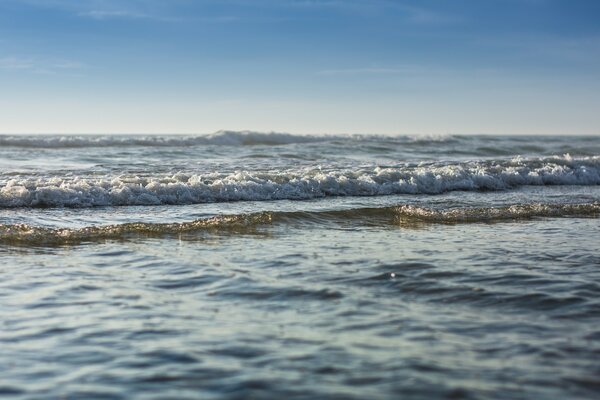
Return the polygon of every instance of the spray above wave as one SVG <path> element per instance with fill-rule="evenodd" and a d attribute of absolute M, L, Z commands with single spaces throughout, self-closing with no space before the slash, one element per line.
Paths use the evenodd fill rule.
<path fill-rule="evenodd" d="M 93 226 L 77 229 L 37 227 L 24 224 L 0 224 L 0 244 L 52 246 L 107 240 L 123 240 L 133 238 L 142 238 L 204 233 L 227 234 L 246 234 L 257 233 L 257 227 L 275 224 L 298 223 L 325 226 L 336 226 L 352 222 L 358 225 L 393 225 L 408 228 L 426 223 L 431 224 L 487 223 L 527 219 L 542 217 L 548 218 L 577 217 L 596 218 L 600 216 L 600 203 L 566 204 L 542 204 L 537 203 L 501 207 L 479 208 L 461 208 L 438 210 L 410 205 L 374 208 L 363 208 L 329 211 L 295 212 L 264 212 L 235 215 L 226 215 L 180 223 L 147 223 L 141 222 L 102 226 Z"/>
<path fill-rule="evenodd" d="M 600 185 L 600 157 L 573 158 L 564 156 L 535 159 L 518 158 L 507 161 L 483 161 L 447 164 L 407 164 L 390 168 L 374 167 L 324 171 L 318 168 L 298 170 L 257 172 L 243 171 L 227 174 L 213 173 L 202 175 L 180 173 L 170 176 L 137 177 L 110 177 L 11 179 L 0 187 L 0 208 L 25 207 L 85 207 L 104 206 L 196 204 L 214 202 L 282 200 L 300 200 L 336 196 L 376 196 L 398 194 L 438 194 L 451 191 L 489 191 L 504 190 L 526 185 Z"/>
<path fill-rule="evenodd" d="M 321 136 L 297 135 L 273 132 L 265 133 L 249 131 L 219 131 L 208 135 L 130 135 L 126 136 L 120 135 L 76 135 L 44 136 L 40 135 L 30 136 L 18 136 L 0 135 L 0 146 L 9 147 L 36 148 L 57 148 L 118 147 L 182 147 L 202 145 L 242 146 L 255 145 L 283 145 L 287 144 L 319 142 L 349 137 L 335 136 Z"/>

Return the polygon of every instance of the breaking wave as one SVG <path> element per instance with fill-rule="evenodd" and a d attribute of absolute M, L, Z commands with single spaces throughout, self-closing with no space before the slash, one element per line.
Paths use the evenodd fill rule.
<path fill-rule="evenodd" d="M 415 145 L 434 144 L 456 140 L 458 136 L 446 135 L 424 135 L 414 136 L 410 135 L 390 136 L 357 134 L 335 135 L 328 134 L 320 135 L 305 135 L 275 132 L 267 132 L 221 130 L 211 134 L 185 135 L 117 135 L 113 134 L 99 135 L 0 135 L 0 146 L 6 147 L 51 149 L 74 148 L 121 147 L 183 147 L 207 145 L 226 146 L 242 146 L 265 145 L 276 146 L 281 145 L 353 140 L 359 142 L 366 140 L 380 140 Z"/>
<path fill-rule="evenodd" d="M 0 186 L 0 208 L 29 207 L 74 207 L 193 204 L 236 201 L 301 200 L 337 196 L 376 196 L 398 194 L 437 194 L 453 191 L 497 191 L 528 185 L 600 185 L 600 157 L 573 158 L 568 156 L 531 159 L 518 158 L 501 161 L 481 161 L 447 164 L 409 164 L 393 167 L 373 167 L 325 171 L 318 168 L 296 170 L 259 172 L 241 171 L 226 174 L 210 173 L 205 175 L 178 173 L 174 175 L 145 177 L 125 176 L 10 179 Z"/>
<path fill-rule="evenodd" d="M 11 147 L 34 148 L 76 148 L 99 147 L 179 147 L 201 145 L 243 146 L 252 145 L 281 145 L 297 143 L 305 143 L 318 142 L 343 138 L 339 136 L 321 136 L 297 135 L 273 132 L 267 133 L 248 131 L 219 131 L 208 135 L 118 135 L 52 135 L 46 136 L 38 135 L 32 136 L 0 135 L 0 146 Z"/>
<path fill-rule="evenodd" d="M 244 234 L 255 233 L 258 227 L 273 224 L 300 223 L 335 226 L 350 222 L 367 225 L 394 225 L 406 227 L 416 226 L 424 223 L 433 224 L 487 223 L 544 217 L 548 218 L 577 217 L 600 218 L 600 203 L 566 204 L 545 204 L 535 203 L 501 207 L 461 208 L 439 210 L 412 205 L 328 211 L 278 212 L 264 212 L 235 215 L 224 215 L 182 223 L 150 223 L 140 222 L 72 229 L 68 228 L 58 228 L 38 227 L 25 224 L 0 224 L 0 244 L 29 245 L 39 245 L 44 246 L 74 244 L 104 240 L 122 240 L 139 237 L 158 237 L 199 233 Z"/>

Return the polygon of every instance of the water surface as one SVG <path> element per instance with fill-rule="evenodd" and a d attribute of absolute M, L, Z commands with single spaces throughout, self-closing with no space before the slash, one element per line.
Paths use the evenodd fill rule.
<path fill-rule="evenodd" d="M 591 399 L 600 393 L 600 223 L 600 139 L 596 137 L 466 137 L 302 136 L 240 132 L 221 132 L 206 136 L 0 136 L 0 396 L 21 399 L 76 398 L 128 399 L 201 398 L 314 398 Z"/>

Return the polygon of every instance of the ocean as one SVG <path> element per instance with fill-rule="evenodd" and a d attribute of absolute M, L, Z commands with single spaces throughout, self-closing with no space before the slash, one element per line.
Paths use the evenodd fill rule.
<path fill-rule="evenodd" d="M 0 397 L 24 399 L 590 399 L 600 396 L 600 137 L 554 136 L 414 136 L 348 135 L 307 136 L 275 133 L 221 131 L 210 135 L 13 135 L 0 135 Z"/>

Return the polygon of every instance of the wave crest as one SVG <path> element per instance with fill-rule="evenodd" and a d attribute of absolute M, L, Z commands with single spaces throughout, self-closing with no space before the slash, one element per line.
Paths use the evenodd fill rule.
<path fill-rule="evenodd" d="M 270 132 L 266 133 L 250 131 L 232 131 L 222 130 L 208 135 L 119 135 L 58 135 L 44 136 L 40 135 L 32 136 L 0 135 L 0 146 L 9 147 L 34 148 L 48 148 L 52 149 L 69 148 L 120 147 L 183 147 L 201 145 L 242 146 L 259 145 L 281 145 L 299 143 L 306 143 L 326 141 L 336 138 L 335 136 L 321 136 L 297 135 L 286 133 Z"/>
<path fill-rule="evenodd" d="M 453 191 L 498 191 L 528 185 L 600 185 L 600 156 L 575 159 L 569 156 L 533 159 L 518 158 L 508 161 L 484 161 L 449 164 L 406 165 L 392 168 L 375 167 L 326 171 L 316 168 L 297 171 L 265 172 L 240 171 L 228 174 L 213 173 L 202 175 L 180 173 L 170 176 L 140 177 L 136 176 L 69 178 L 10 179 L 0 188 L 0 208 L 25 207 L 77 207 L 211 203 L 216 202 L 282 200 L 301 200 L 334 196 L 376 196 L 398 194 L 437 194 Z"/>

